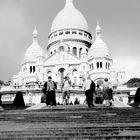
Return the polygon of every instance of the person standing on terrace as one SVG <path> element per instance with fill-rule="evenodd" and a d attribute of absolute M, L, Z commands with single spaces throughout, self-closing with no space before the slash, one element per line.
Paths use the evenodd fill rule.
<path fill-rule="evenodd" d="M 69 77 L 67 76 L 64 77 L 65 80 L 62 86 L 62 104 L 67 104 L 65 105 L 69 104 L 70 94 L 71 82 Z"/>
<path fill-rule="evenodd" d="M 95 92 L 95 84 L 90 78 L 90 76 L 88 76 L 86 82 L 85 80 L 84 89 L 86 98 L 86 102 L 87 102 L 89 108 L 94 107 L 93 100 L 93 96 Z"/>
<path fill-rule="evenodd" d="M 55 91 L 57 88 L 57 86 L 55 82 L 53 80 L 52 82 L 52 77 L 50 76 L 49 75 L 48 79 L 47 83 L 46 81 L 42 90 L 46 96 L 46 105 L 51 105 L 51 106 L 55 105 L 56 107 L 56 98 Z"/>
<path fill-rule="evenodd" d="M 105 81 L 103 85 L 103 98 L 105 101 L 106 106 L 111 106 L 112 102 L 111 104 L 111 100 L 113 100 L 113 92 L 112 87 L 108 80 L 108 78 L 105 78 L 104 81 Z"/>

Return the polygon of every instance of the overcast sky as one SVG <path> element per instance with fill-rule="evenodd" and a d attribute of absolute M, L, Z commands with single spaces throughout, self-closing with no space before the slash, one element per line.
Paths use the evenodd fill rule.
<path fill-rule="evenodd" d="M 64 7 L 65 0 L 0 0 L 0 80 L 6 81 L 14 75 L 18 73 L 21 67 L 21 61 L 22 63 L 27 48 L 31 45 L 32 41 L 32 33 L 35 26 L 36 26 L 39 34 L 39 43 L 44 50 L 48 42 L 47 37 L 50 31 L 52 22 L 57 13 Z M 140 22 L 140 0 L 74 0 L 74 4 L 76 8 L 80 10 L 85 17 L 87 21 L 89 26 L 89 30 L 92 34 L 95 40 L 95 31 L 97 20 L 100 24 L 103 30 L 102 38 L 107 44 L 110 50 L 114 63 L 115 67 L 118 69 L 124 68 L 126 70 L 126 74 L 127 78 L 136 77 L 140 77 Z"/>

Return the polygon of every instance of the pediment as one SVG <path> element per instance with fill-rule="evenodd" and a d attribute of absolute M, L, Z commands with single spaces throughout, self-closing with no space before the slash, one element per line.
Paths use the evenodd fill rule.
<path fill-rule="evenodd" d="M 73 64 L 80 64 L 80 59 L 72 54 L 68 52 L 56 52 L 56 53 L 49 57 L 45 60 L 45 65 L 50 65 L 65 64 L 70 64 L 68 65 Z"/>

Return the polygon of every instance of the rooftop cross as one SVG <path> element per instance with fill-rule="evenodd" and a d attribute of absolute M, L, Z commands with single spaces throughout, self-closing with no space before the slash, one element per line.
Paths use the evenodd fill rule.
<path fill-rule="evenodd" d="M 66 0 L 66 3 L 73 3 L 73 0 Z"/>
<path fill-rule="evenodd" d="M 66 6 L 69 5 L 73 5 L 73 0 L 66 0 Z"/>
<path fill-rule="evenodd" d="M 101 28 L 99 24 L 99 22 L 97 22 L 96 31 L 96 37 L 101 37 Z"/>
<path fill-rule="evenodd" d="M 32 32 L 33 36 L 33 42 L 37 42 L 38 40 L 38 33 L 36 28 L 35 26 L 33 33 Z"/>

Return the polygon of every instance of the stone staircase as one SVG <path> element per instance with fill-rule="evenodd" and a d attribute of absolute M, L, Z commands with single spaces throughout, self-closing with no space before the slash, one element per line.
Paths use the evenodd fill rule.
<path fill-rule="evenodd" d="M 88 109 L 86 105 L 77 106 L 75 105 L 70 106 L 58 106 L 50 108 L 45 106 L 43 109 L 35 110 L 6 110 L 0 113 L 0 139 L 5 140 L 20 140 L 18 139 L 25 140 L 30 139 L 47 140 L 119 140 L 127 140 L 125 139 L 133 140 L 131 139 L 140 140 L 140 108 L 108 108 L 101 106 L 95 106 L 94 108 Z"/>

